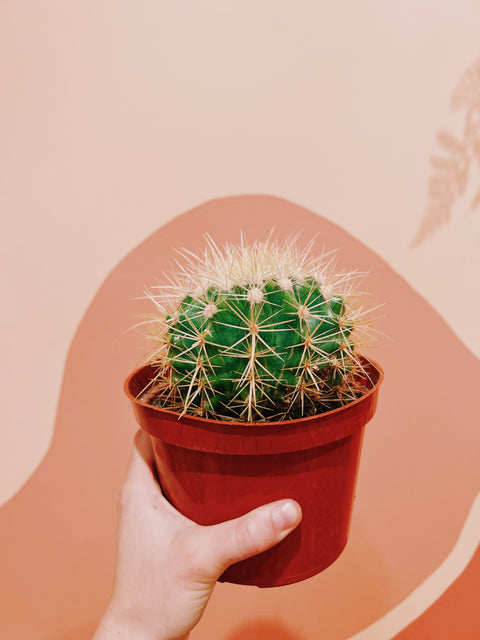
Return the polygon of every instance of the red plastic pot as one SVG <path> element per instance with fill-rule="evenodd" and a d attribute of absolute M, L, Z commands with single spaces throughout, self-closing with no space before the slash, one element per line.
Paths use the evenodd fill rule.
<path fill-rule="evenodd" d="M 283 498 L 294 498 L 301 505 L 303 513 L 302 523 L 277 546 L 254 557 L 232 565 L 221 577 L 221 581 L 265 587 L 289 584 L 313 576 L 326 568 L 338 558 L 347 542 L 364 428 L 375 412 L 379 387 L 383 379 L 383 371 L 375 362 L 362 358 L 367 375 L 363 381 L 369 390 L 355 401 L 338 409 L 314 416 L 276 423 L 246 423 L 211 420 L 184 415 L 155 407 L 136 399 L 154 375 L 153 369 L 147 365 L 133 372 L 125 382 L 125 390 L 132 403 L 136 418 L 142 428 L 150 434 L 157 470 L 164 494 L 174 507 L 191 520 L 203 525 L 213 524 L 237 517 L 260 505 Z"/>

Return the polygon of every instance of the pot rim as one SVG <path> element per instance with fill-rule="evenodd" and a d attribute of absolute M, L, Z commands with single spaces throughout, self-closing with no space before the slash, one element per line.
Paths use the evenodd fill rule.
<path fill-rule="evenodd" d="M 379 387 L 384 377 L 382 368 L 368 357 L 360 356 L 362 363 L 368 367 L 370 389 L 355 400 L 336 409 L 310 416 L 275 422 L 257 422 L 225 421 L 184 414 L 153 406 L 138 399 L 135 395 L 135 383 L 143 388 L 148 377 L 148 371 L 155 369 L 150 365 L 143 365 L 131 373 L 125 381 L 124 390 L 132 405 L 137 421 L 143 429 L 152 436 L 170 444 L 202 451 L 214 451 L 234 454 L 238 453 L 255 455 L 303 450 L 340 440 L 357 432 L 372 418 L 375 412 Z"/>
<path fill-rule="evenodd" d="M 359 355 L 359 359 L 371 372 L 373 369 L 373 384 L 367 391 L 353 401 L 334 409 L 309 416 L 305 416 L 289 420 L 273 421 L 255 421 L 251 422 L 245 421 L 223 420 L 211 418 L 207 418 L 186 413 L 182 415 L 180 412 L 154 406 L 141 400 L 130 391 L 130 386 L 133 379 L 140 373 L 149 369 L 154 370 L 153 365 L 148 363 L 140 366 L 130 373 L 124 383 L 124 391 L 130 401 L 134 403 L 176 418 L 180 420 L 185 419 L 193 420 L 197 423 L 212 424 L 222 426 L 250 428 L 251 427 L 273 427 L 280 428 L 285 425 L 303 424 L 312 421 L 316 422 L 323 417 L 327 418 L 336 414 L 343 412 L 347 407 L 351 407 L 363 401 L 369 396 L 375 393 L 383 381 L 384 377 L 384 372 L 381 366 L 377 362 L 366 356 Z"/>

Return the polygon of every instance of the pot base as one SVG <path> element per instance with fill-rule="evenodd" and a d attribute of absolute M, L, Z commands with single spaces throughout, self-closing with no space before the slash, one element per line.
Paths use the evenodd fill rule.
<path fill-rule="evenodd" d="M 348 541 L 346 538 L 344 542 L 340 547 L 331 557 L 325 558 L 321 565 L 311 567 L 307 570 L 295 574 L 291 573 L 275 578 L 271 573 L 266 579 L 262 580 L 261 576 L 257 573 L 250 573 L 244 569 L 239 572 L 236 569 L 239 563 L 232 565 L 219 577 L 218 582 L 224 582 L 243 585 L 254 586 L 261 588 L 269 588 L 293 584 L 311 578 L 325 570 L 337 560 L 344 550 Z"/>

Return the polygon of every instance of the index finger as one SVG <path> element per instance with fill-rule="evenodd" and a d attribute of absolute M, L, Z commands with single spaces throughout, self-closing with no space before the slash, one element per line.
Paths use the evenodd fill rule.
<path fill-rule="evenodd" d="M 129 466 L 126 477 L 125 483 L 149 485 L 157 491 L 161 490 L 156 473 L 152 448 L 148 434 L 144 430 L 139 429 L 134 438 L 134 443 L 132 449 Z"/>

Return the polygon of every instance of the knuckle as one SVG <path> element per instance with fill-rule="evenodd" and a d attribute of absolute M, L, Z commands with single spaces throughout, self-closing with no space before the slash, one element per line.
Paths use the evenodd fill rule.
<path fill-rule="evenodd" d="M 255 555 L 260 549 L 257 527 L 251 518 L 247 518 L 244 520 L 239 521 L 236 531 L 237 543 L 238 548 L 241 555 Z"/>
<path fill-rule="evenodd" d="M 123 512 L 130 509 L 134 501 L 134 491 L 132 487 L 128 484 L 124 484 L 121 488 L 118 494 L 117 499 L 117 509 L 121 512 Z"/>

